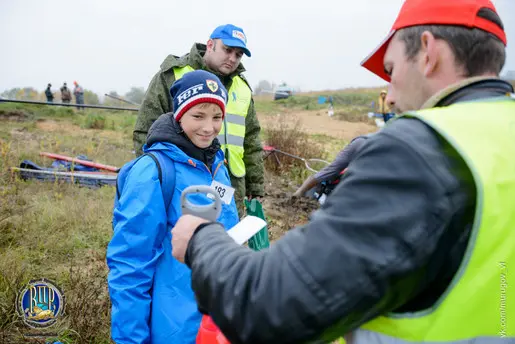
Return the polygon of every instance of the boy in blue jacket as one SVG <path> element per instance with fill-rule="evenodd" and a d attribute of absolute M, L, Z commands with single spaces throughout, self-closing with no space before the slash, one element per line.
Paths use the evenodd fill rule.
<path fill-rule="evenodd" d="M 173 258 L 171 252 L 171 229 L 181 215 L 180 198 L 183 190 L 190 185 L 224 185 L 227 191 L 221 196 L 223 205 L 219 220 L 227 229 L 233 227 L 239 220 L 236 206 L 231 191 L 229 174 L 224 163 L 224 155 L 217 138 L 221 128 L 227 100 L 227 92 L 220 80 L 214 75 L 206 71 L 196 70 L 186 74 L 172 85 L 170 92 L 173 102 L 173 113 L 162 114 L 151 127 L 144 148 L 144 155 L 124 165 L 119 173 L 113 217 L 113 236 L 107 248 L 108 279 L 109 291 L 112 304 L 112 339 L 117 343 L 194 344 L 201 319 L 190 284 L 191 272 L 188 267 Z M 211 202 L 206 195 L 196 195 L 188 199 L 197 204 L 206 204 Z"/>

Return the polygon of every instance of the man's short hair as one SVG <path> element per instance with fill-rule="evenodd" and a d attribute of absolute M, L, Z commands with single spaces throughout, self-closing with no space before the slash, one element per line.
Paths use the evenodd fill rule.
<path fill-rule="evenodd" d="M 450 46 L 455 56 L 456 64 L 464 69 L 467 77 L 478 76 L 487 73 L 494 73 L 498 76 L 505 63 L 506 57 L 505 47 L 502 41 L 494 35 L 480 29 L 474 28 L 470 29 L 463 26 L 441 25 L 423 25 L 409 27 L 399 30 L 399 38 L 405 43 L 407 58 L 412 61 L 421 49 L 421 36 L 424 31 L 431 32 L 436 39 L 440 39 L 446 41 Z M 488 9 L 481 9 L 478 15 L 494 23 L 498 26 L 504 29 L 503 25 L 498 15 L 494 12 Z"/>

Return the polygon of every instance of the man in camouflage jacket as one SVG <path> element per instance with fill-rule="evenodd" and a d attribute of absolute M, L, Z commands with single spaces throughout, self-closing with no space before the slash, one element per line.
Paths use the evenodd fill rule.
<path fill-rule="evenodd" d="M 217 75 L 228 91 L 231 86 L 233 77 L 238 76 L 248 83 L 242 74 L 245 70 L 240 61 L 243 54 L 251 55 L 245 45 L 241 46 L 231 46 L 224 44 L 233 41 L 214 38 L 210 38 L 206 44 L 195 43 L 189 53 L 182 56 L 168 55 L 151 81 L 140 108 L 133 135 L 134 148 L 137 156 L 142 155 L 142 148 L 146 141 L 148 130 L 156 119 L 162 114 L 172 111 L 172 103 L 170 98 L 169 89 L 175 80 L 174 67 L 183 67 L 188 65 L 195 69 L 201 69 L 209 71 Z M 261 129 L 255 111 L 253 98 L 251 100 L 245 119 L 244 155 L 243 160 L 245 165 L 246 173 L 244 177 L 237 178 L 230 172 L 232 186 L 236 189 L 234 194 L 240 216 L 243 216 L 243 197 L 255 198 L 264 196 L 264 172 L 262 147 L 259 135 Z M 216 28 L 211 37 L 218 31 L 229 28 L 242 30 L 231 25 L 226 25 Z"/>

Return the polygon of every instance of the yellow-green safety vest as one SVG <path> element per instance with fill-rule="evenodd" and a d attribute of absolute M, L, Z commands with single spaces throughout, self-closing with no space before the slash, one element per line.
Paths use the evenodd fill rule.
<path fill-rule="evenodd" d="M 244 80 L 238 76 L 232 77 L 232 84 L 228 92 L 228 102 L 226 106 L 226 113 L 224 117 L 224 124 L 218 136 L 218 139 L 225 154 L 232 175 L 236 177 L 244 177 L 246 172 L 244 161 L 243 162 L 244 152 L 245 121 L 249 107 L 251 103 L 251 98 L 252 94 L 250 89 Z M 196 70 L 188 65 L 183 67 L 174 67 L 174 72 L 175 80 L 179 80 L 184 74 Z"/>
<path fill-rule="evenodd" d="M 432 128 L 460 154 L 472 172 L 476 187 L 476 207 L 473 227 L 467 250 L 457 273 L 445 292 L 431 308 L 413 313 L 391 314 L 373 319 L 351 334 L 348 344 L 396 344 L 419 343 L 434 344 L 439 343 L 480 344 L 515 343 L 515 156 L 513 150 L 515 146 L 515 99 L 505 98 L 455 104 L 447 107 L 429 109 L 403 115 L 421 120 Z"/>

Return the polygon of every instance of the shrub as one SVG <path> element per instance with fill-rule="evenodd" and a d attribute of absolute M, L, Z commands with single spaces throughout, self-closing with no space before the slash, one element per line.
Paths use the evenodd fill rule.
<path fill-rule="evenodd" d="M 265 135 L 266 144 L 284 152 L 306 159 L 316 158 L 319 159 L 327 159 L 327 153 L 322 146 L 309 138 L 309 135 L 301 130 L 301 120 L 297 119 L 293 126 L 289 125 L 286 121 L 284 117 L 279 115 L 278 121 L 276 121 L 277 125 L 272 128 L 267 128 Z M 280 153 L 276 153 L 269 156 L 265 161 L 265 167 L 272 172 L 279 173 L 296 171 L 296 174 L 303 174 L 302 170 L 306 170 L 304 162 L 301 160 L 289 157 Z M 321 166 L 312 166 L 316 169 Z"/>
<path fill-rule="evenodd" d="M 106 120 L 105 116 L 96 114 L 88 114 L 85 120 L 84 124 L 84 128 L 95 129 L 104 129 L 106 126 Z"/>

